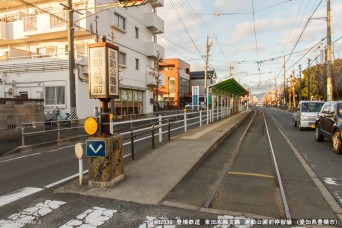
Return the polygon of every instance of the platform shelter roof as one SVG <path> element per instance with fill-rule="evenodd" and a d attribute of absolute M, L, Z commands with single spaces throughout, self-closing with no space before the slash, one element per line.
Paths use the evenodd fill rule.
<path fill-rule="evenodd" d="M 213 84 L 208 86 L 209 88 L 209 93 L 213 95 L 225 96 L 232 95 L 240 96 L 244 96 L 248 94 L 248 91 L 242 86 L 233 78 L 229 78 L 224 80 Z"/>

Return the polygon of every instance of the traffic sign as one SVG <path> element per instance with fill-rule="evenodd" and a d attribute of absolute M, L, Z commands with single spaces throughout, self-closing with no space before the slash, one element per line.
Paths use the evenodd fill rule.
<path fill-rule="evenodd" d="M 87 140 L 86 143 L 86 152 L 88 157 L 105 157 L 106 155 L 106 145 L 104 140 Z"/>

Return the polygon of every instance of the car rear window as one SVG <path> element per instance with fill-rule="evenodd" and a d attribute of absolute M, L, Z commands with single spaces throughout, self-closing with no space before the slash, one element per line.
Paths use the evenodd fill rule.
<path fill-rule="evenodd" d="M 319 112 L 321 109 L 324 103 L 318 102 L 304 102 L 306 103 L 302 103 L 301 107 L 301 111 L 304 112 Z"/>
<path fill-rule="evenodd" d="M 341 117 L 342 117 L 342 103 L 339 103 L 337 106 L 338 110 L 337 108 L 338 112 L 338 116 Z"/>

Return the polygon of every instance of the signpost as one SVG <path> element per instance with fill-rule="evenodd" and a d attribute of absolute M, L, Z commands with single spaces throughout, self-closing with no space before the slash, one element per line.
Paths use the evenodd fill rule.
<path fill-rule="evenodd" d="M 119 48 L 116 46 L 108 43 L 104 41 L 100 43 L 92 44 L 88 45 L 89 51 L 89 60 L 88 58 L 89 66 L 89 94 L 91 99 L 100 99 L 101 115 L 101 135 L 106 136 L 110 135 L 110 130 L 109 111 L 108 104 L 110 100 L 119 97 L 119 75 L 118 52 Z"/>
<path fill-rule="evenodd" d="M 118 54 L 119 48 L 111 44 L 105 42 L 105 37 L 102 42 L 88 45 L 89 60 L 88 58 L 89 68 L 88 67 L 89 76 L 89 95 L 91 99 L 100 99 L 101 115 L 101 135 L 97 134 L 99 125 L 96 119 L 92 117 L 87 118 L 84 124 L 84 127 L 87 133 L 92 136 L 86 142 L 86 154 L 88 157 L 89 164 L 88 179 L 89 177 L 88 185 L 91 187 L 109 187 L 124 179 L 123 168 L 123 140 L 121 135 L 112 135 L 110 131 L 110 116 L 108 104 L 110 100 L 119 97 L 119 77 Z"/>
<path fill-rule="evenodd" d="M 192 86 L 192 110 L 194 106 L 198 108 L 199 106 L 199 98 L 198 100 L 199 94 L 199 86 Z"/>
<path fill-rule="evenodd" d="M 104 140 L 98 139 L 100 140 L 87 140 L 86 143 L 86 152 L 88 157 L 105 157 L 106 155 L 106 144 Z"/>

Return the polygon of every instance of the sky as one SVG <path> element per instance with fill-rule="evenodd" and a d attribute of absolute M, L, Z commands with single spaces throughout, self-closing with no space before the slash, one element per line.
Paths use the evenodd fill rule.
<path fill-rule="evenodd" d="M 299 63 L 304 70 L 308 65 L 308 58 L 315 64 L 319 63 L 321 59 L 320 52 L 326 45 L 326 39 L 322 41 L 326 36 L 327 32 L 326 16 L 327 12 L 327 0 L 164 0 L 164 7 L 158 9 L 158 14 L 164 21 L 164 33 L 158 36 L 158 41 L 165 49 L 165 58 L 179 58 L 190 64 L 191 71 L 203 71 L 205 65 L 206 39 L 208 35 L 210 45 L 209 60 L 210 70 L 215 69 L 219 81 L 228 78 L 231 72 L 233 77 L 246 88 L 250 88 L 253 94 L 262 93 L 273 90 L 275 86 L 283 83 L 284 77 L 283 65 L 285 56 L 287 78 L 295 69 L 295 76 L 299 78 Z M 333 59 L 342 58 L 342 13 L 342 0 L 331 0 L 331 19 L 333 50 Z"/>

